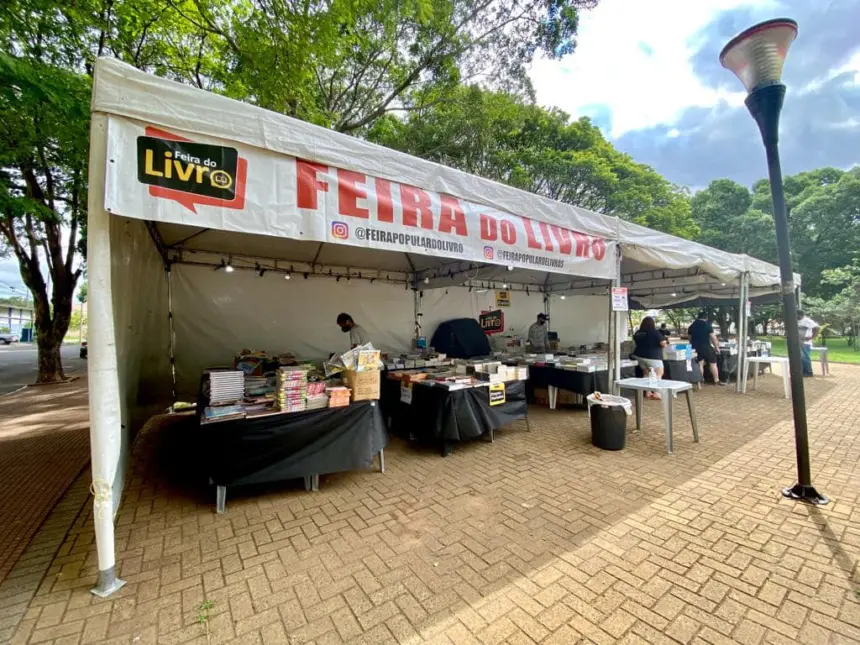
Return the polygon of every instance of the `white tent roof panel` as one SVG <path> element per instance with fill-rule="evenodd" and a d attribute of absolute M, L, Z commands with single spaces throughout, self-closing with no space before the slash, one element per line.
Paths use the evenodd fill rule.
<path fill-rule="evenodd" d="M 622 274 L 629 275 L 656 269 L 693 270 L 714 277 L 714 283 L 736 283 L 743 272 L 749 272 L 752 287 L 771 287 L 780 283 L 778 267 L 745 256 L 732 254 L 607 216 L 558 202 L 391 150 L 368 142 L 185 85 L 154 77 L 112 59 L 98 60 L 92 110 L 156 127 L 247 145 L 259 150 L 298 158 L 444 194 L 509 213 L 523 215 L 541 226 L 556 226 L 606 240 L 607 245 L 619 242 L 623 259 Z M 309 235 L 279 221 L 276 209 L 272 225 L 255 229 L 273 236 L 268 239 L 236 235 L 235 230 L 254 230 L 237 228 L 234 220 L 227 225 L 223 211 L 220 225 L 206 224 L 226 231 L 209 231 L 190 241 L 185 247 L 231 254 L 243 254 L 310 262 L 315 256 L 318 263 L 407 271 L 411 269 L 437 271 L 453 261 L 411 252 L 412 265 L 394 253 L 338 244 L 325 244 L 317 256 L 318 246 L 276 236 L 283 235 Z M 611 278 L 614 269 L 610 268 L 612 250 L 607 246 L 607 261 L 603 267 L 577 264 L 559 271 L 563 275 L 547 277 L 547 271 L 520 265 L 507 277 L 511 281 L 525 284 L 560 285 L 570 281 L 572 275 Z M 502 267 L 484 272 L 499 278 L 505 264 L 497 257 L 490 263 Z M 170 205 L 182 215 L 169 221 L 195 221 L 180 206 Z M 531 252 L 521 235 L 514 250 Z M 119 211 L 123 215 L 159 220 L 145 215 Z M 166 241 L 170 239 L 169 225 L 161 224 Z M 272 191 L 284 189 L 273 184 Z"/>

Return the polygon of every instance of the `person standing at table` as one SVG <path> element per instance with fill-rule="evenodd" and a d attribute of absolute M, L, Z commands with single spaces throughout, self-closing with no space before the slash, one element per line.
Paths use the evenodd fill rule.
<path fill-rule="evenodd" d="M 369 338 L 363 328 L 356 324 L 352 317 L 346 313 L 340 313 L 337 318 L 337 324 L 343 333 L 349 333 L 350 349 L 354 348 L 358 346 L 363 346 L 369 342 Z"/>
<path fill-rule="evenodd" d="M 666 323 L 662 323 L 659 330 L 662 335 L 668 340 L 671 335 L 671 330 L 669 330 Z"/>
<path fill-rule="evenodd" d="M 549 319 L 545 313 L 538 313 L 536 322 L 531 324 L 528 330 L 528 341 L 532 353 L 547 353 L 549 350 L 549 343 L 547 323 Z"/>
<path fill-rule="evenodd" d="M 799 336 L 801 344 L 802 372 L 804 377 L 813 377 L 813 372 L 811 358 L 812 340 L 817 337 L 820 331 L 820 327 L 817 322 L 805 315 L 804 311 L 798 310 L 797 315 Z"/>
<path fill-rule="evenodd" d="M 703 311 L 698 314 L 697 320 L 692 323 L 687 332 L 692 346 L 696 353 L 701 372 L 704 376 L 704 363 L 709 366 L 714 383 L 721 386 L 725 384 L 720 381 L 718 364 L 719 346 L 713 327 L 709 321 L 707 313 Z"/>
<path fill-rule="evenodd" d="M 643 318 L 639 329 L 633 336 L 635 346 L 634 357 L 638 362 L 640 367 L 647 375 L 653 370 L 657 379 L 662 379 L 663 373 L 663 349 L 668 344 L 664 335 L 657 330 L 653 317 L 648 316 Z M 647 391 L 646 396 L 650 399 L 660 399 L 661 395 L 657 392 Z"/>

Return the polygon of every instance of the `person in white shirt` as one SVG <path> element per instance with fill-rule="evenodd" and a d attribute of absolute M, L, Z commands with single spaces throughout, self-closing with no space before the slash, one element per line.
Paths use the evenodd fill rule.
<path fill-rule="evenodd" d="M 337 323 L 343 333 L 349 333 L 350 349 L 367 344 L 369 340 L 367 335 L 363 328 L 356 324 L 352 317 L 348 314 L 342 313 L 337 316 Z"/>
<path fill-rule="evenodd" d="M 811 356 L 812 340 L 817 337 L 820 331 L 820 327 L 817 322 L 808 317 L 802 310 L 798 310 L 797 314 L 798 320 L 798 328 L 801 345 L 801 352 L 803 376 L 812 378 L 813 374 Z"/>
<path fill-rule="evenodd" d="M 547 353 L 549 350 L 548 330 L 547 325 L 548 317 L 544 312 L 537 315 L 537 321 L 531 325 L 528 330 L 528 342 L 532 353 Z"/>

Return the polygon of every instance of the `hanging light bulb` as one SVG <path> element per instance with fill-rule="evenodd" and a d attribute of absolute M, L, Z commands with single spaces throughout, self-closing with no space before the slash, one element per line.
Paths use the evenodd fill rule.
<path fill-rule="evenodd" d="M 565 300 L 566 298 L 566 296 L 565 295 L 561 295 L 560 298 L 561 300 Z"/>
<path fill-rule="evenodd" d="M 232 265 L 232 258 L 229 258 L 225 267 L 225 272 L 230 273 L 234 272 L 234 268 Z"/>
<path fill-rule="evenodd" d="M 503 283 L 502 288 L 503 289 L 508 289 L 508 285 L 507 283 Z"/>
<path fill-rule="evenodd" d="M 425 285 L 426 284 L 429 284 L 430 280 L 429 276 L 427 277 L 425 277 L 423 281 Z"/>
<path fill-rule="evenodd" d="M 285 277 L 285 280 L 289 280 L 291 279 L 291 275 L 290 272 L 287 272 L 284 277 Z"/>
<path fill-rule="evenodd" d="M 674 291 L 671 295 L 672 297 L 676 297 L 677 295 Z"/>

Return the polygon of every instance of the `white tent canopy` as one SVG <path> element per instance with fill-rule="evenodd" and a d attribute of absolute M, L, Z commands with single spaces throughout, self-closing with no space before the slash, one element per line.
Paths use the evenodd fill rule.
<path fill-rule="evenodd" d="M 330 321 L 338 310 L 356 313 L 382 348 L 402 351 L 416 334 L 432 335 L 435 324 L 450 317 L 472 316 L 492 306 L 492 290 L 507 285 L 517 291 L 517 302 L 510 312 L 510 328 L 522 334 L 537 312 L 553 307 L 553 327 L 572 342 L 592 342 L 612 335 L 617 358 L 617 316 L 610 322 L 607 288 L 624 283 L 632 295 L 655 303 L 698 293 L 742 294 L 744 283 L 763 291 L 779 289 L 779 272 L 772 265 L 727 253 L 505 186 L 217 95 L 149 75 L 113 60 L 100 59 L 96 65 L 92 107 L 88 239 L 91 440 L 100 577 L 97 593 L 116 590 L 113 521 L 123 488 L 131 436 L 149 414 L 171 402 L 176 386 L 187 393 L 204 368 L 243 347 L 266 346 L 283 338 L 303 338 L 302 352 L 312 359 L 344 342 Z M 229 279 L 219 269 L 234 267 Z"/>

